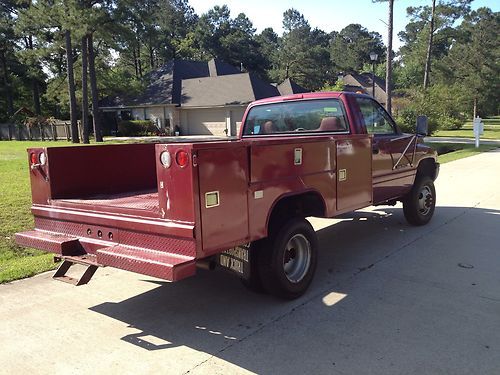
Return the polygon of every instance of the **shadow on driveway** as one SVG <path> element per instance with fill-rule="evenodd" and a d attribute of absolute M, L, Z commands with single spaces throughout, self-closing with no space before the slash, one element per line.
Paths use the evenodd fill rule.
<path fill-rule="evenodd" d="M 438 207 L 431 223 L 423 227 L 411 227 L 406 224 L 401 208 L 384 206 L 371 211 L 359 211 L 340 217 L 341 221 L 318 231 L 320 254 L 315 280 L 306 295 L 295 301 L 285 302 L 270 297 L 249 292 L 231 275 L 221 272 L 200 271 L 198 276 L 175 284 L 146 280 L 159 284 L 158 288 L 116 303 L 103 303 L 90 309 L 125 323 L 138 332 L 117 338 L 148 351 L 166 351 L 170 348 L 184 346 L 213 355 L 212 361 L 222 360 L 256 373 L 323 373 L 335 370 L 351 373 L 429 372 L 455 370 L 462 372 L 486 373 L 500 366 L 500 358 L 493 356 L 500 348 L 500 339 L 494 333 L 499 327 L 500 295 L 492 283 L 498 283 L 498 255 L 495 250 L 500 238 L 500 211 L 476 208 Z M 477 234 L 479 225 L 485 242 L 478 243 Z M 165 366 L 176 359 L 165 355 Z"/>

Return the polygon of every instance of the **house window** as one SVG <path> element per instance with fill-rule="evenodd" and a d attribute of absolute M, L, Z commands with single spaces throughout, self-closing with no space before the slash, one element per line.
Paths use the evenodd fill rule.
<path fill-rule="evenodd" d="M 121 110 L 120 115 L 121 120 L 128 121 L 126 120 L 130 120 L 132 119 L 132 115 L 131 111 L 122 111 Z"/>

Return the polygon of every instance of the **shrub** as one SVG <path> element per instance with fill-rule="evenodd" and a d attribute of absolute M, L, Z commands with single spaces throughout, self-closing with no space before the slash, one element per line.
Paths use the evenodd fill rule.
<path fill-rule="evenodd" d="M 48 126 L 53 125 L 56 121 L 54 117 L 51 117 L 47 118 L 42 116 L 38 116 L 36 117 L 27 117 L 23 120 L 23 124 L 28 127 L 30 128 L 34 128 L 40 126 Z"/>
<path fill-rule="evenodd" d="M 433 85 L 428 90 L 418 89 L 409 90 L 405 92 L 405 99 L 400 107 L 395 114 L 396 121 L 402 130 L 406 132 L 413 132 L 415 129 L 417 115 L 424 115 L 428 116 L 429 130 L 430 135 L 438 129 L 460 129 L 465 122 L 466 118 L 463 112 L 461 111 L 463 98 L 458 94 L 461 92 L 452 86 L 444 85 Z"/>
<path fill-rule="evenodd" d="M 141 136 L 154 135 L 158 133 L 158 128 L 149 120 L 130 120 L 126 121 L 122 121 L 118 123 L 118 136 L 127 136 L 131 137 L 136 136 Z"/>

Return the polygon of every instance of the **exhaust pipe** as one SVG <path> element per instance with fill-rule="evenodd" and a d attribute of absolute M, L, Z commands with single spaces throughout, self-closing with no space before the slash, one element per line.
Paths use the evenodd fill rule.
<path fill-rule="evenodd" d="M 196 265 L 198 268 L 213 271 L 216 267 L 217 263 L 216 262 L 213 258 L 209 259 L 204 259 L 196 262 Z"/>

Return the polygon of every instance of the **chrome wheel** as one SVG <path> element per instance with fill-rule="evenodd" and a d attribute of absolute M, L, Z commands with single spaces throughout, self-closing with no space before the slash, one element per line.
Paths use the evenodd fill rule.
<path fill-rule="evenodd" d="M 299 283 L 305 276 L 309 269 L 311 261 L 311 245 L 308 239 L 302 234 L 296 234 L 290 238 L 286 245 L 283 255 L 283 268 L 287 279 L 292 283 Z"/>
<path fill-rule="evenodd" d="M 423 186 L 419 193 L 418 198 L 418 209 L 420 214 L 424 216 L 428 214 L 432 210 L 434 198 L 431 190 L 429 186 Z"/>

